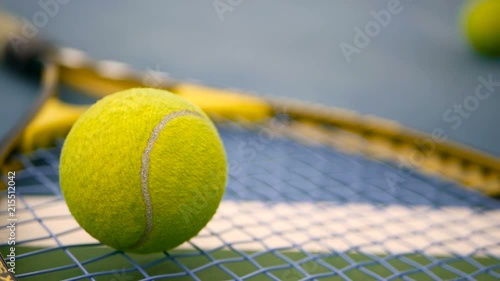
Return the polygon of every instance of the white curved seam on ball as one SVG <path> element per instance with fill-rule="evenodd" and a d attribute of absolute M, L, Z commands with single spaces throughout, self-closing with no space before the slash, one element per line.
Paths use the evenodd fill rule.
<path fill-rule="evenodd" d="M 144 243 L 149 235 L 152 229 L 153 225 L 152 216 L 153 216 L 152 205 L 151 199 L 149 191 L 149 173 L 150 155 L 154 145 L 158 138 L 160 133 L 169 122 L 178 117 L 191 115 L 196 116 L 203 117 L 200 113 L 188 110 L 179 111 L 173 112 L 163 117 L 161 121 L 156 126 L 153 130 L 148 140 L 145 150 L 143 151 L 141 165 L 141 189 L 143 197 L 146 207 L 146 229 L 141 238 L 133 245 L 130 248 L 138 247 Z"/>

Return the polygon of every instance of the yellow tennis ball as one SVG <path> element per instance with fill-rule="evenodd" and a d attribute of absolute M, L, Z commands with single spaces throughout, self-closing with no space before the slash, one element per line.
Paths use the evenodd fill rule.
<path fill-rule="evenodd" d="M 479 52 L 485 55 L 494 56 L 500 56 L 500 0 L 472 0 L 467 3 L 463 12 L 463 24 L 465 25 L 466 33 L 473 47 Z"/>
<path fill-rule="evenodd" d="M 216 129 L 207 116 L 197 107 L 182 98 L 165 91 L 152 89 L 130 89 L 105 97 L 87 110 L 75 123 L 65 141 L 62 151 L 60 165 L 60 182 L 62 191 L 70 211 L 82 228 L 99 241 L 116 249 L 140 253 L 149 253 L 171 249 L 193 237 L 205 226 L 215 213 L 224 192 L 227 172 L 225 153 Z"/>

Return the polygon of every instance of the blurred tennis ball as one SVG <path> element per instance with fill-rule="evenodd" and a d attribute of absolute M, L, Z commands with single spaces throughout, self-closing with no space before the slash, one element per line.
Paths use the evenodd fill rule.
<path fill-rule="evenodd" d="M 226 163 L 223 145 L 213 124 L 202 111 L 182 98 L 165 91 L 150 89 L 131 89 L 105 97 L 87 110 L 73 126 L 63 146 L 60 165 L 60 184 L 69 209 L 79 224 L 91 235 L 102 243 L 120 250 L 142 253 L 149 253 L 172 249 L 196 235 L 214 215 L 223 195 L 226 179 Z"/>
<path fill-rule="evenodd" d="M 482 54 L 490 56 L 500 56 L 500 0 L 469 0 L 464 7 L 462 16 L 467 36 L 473 47 Z"/>

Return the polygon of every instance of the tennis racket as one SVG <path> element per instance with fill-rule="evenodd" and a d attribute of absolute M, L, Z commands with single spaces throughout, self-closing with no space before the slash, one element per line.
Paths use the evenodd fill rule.
<path fill-rule="evenodd" d="M 321 106 L 294 100 L 272 99 L 172 80 L 162 73 L 135 70 L 119 62 L 93 60 L 80 51 L 52 46 L 32 39 L 22 51 L 14 50 L 4 36 L 1 58 L 22 73 L 41 80 L 40 94 L 30 111 L 2 142 L 1 159 L 5 186 L 0 211 L 0 250 L 8 264 L 11 253 L 9 219 L 15 218 L 15 277 L 22 280 L 360 280 L 500 280 L 500 202 L 494 197 L 500 195 L 500 162 L 497 158 L 449 141 L 438 141 L 432 136 L 405 128 L 393 122 L 341 109 Z M 138 255 L 114 250 L 100 244 L 80 228 L 67 209 L 58 184 L 59 154 L 66 134 L 85 107 L 62 102 L 56 93 L 60 84 L 96 98 L 131 87 L 155 87 L 169 90 L 200 106 L 214 121 L 224 142 L 229 164 L 229 180 L 224 198 L 214 218 L 197 236 L 175 249 L 158 254 Z M 18 29 L 17 19 L 1 14 L 7 34 Z M 15 215 L 11 216 L 9 197 L 15 185 Z"/>

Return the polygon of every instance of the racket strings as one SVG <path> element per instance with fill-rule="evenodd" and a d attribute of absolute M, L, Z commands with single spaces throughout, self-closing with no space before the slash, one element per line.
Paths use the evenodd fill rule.
<path fill-rule="evenodd" d="M 18 276 L 47 278 L 55 276 L 73 276 L 75 280 L 108 278 L 153 279 L 163 277 L 174 277 L 203 280 L 215 275 L 218 279 L 265 280 L 311 280 L 323 278 L 356 279 L 378 279 L 429 280 L 473 278 L 486 280 L 500 278 L 500 220 L 500 202 L 461 186 L 412 171 L 399 185 L 389 186 L 384 174 L 397 171 L 395 165 L 366 159 L 358 155 L 345 154 L 326 145 L 312 141 L 299 141 L 290 138 L 293 125 L 273 131 L 266 131 L 270 126 L 253 126 L 227 121 L 218 124 L 228 156 L 229 178 L 226 194 L 217 214 L 201 233 L 178 249 L 157 255 L 138 256 L 100 247 L 99 243 L 84 233 L 69 213 L 59 190 L 57 171 L 61 140 L 56 147 L 16 156 L 25 168 L 17 173 L 20 200 L 18 245 L 24 252 L 17 257 L 20 263 L 46 258 L 48 252 L 39 248 L 48 248 L 51 254 L 64 257 L 62 265 L 47 264 L 43 267 L 20 272 Z M 3 218 L 7 213 L 2 209 L 0 214 Z"/>

